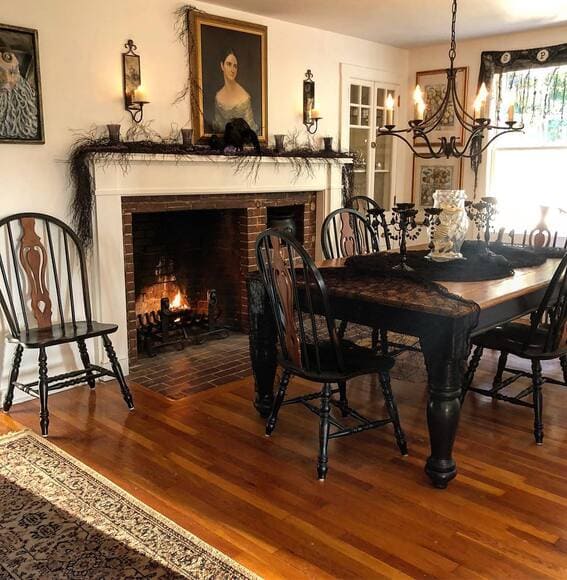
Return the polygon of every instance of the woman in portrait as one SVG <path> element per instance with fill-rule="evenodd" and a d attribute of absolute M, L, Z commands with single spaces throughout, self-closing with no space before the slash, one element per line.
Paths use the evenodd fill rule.
<path fill-rule="evenodd" d="M 254 119 L 250 94 L 236 81 L 238 70 L 238 60 L 234 50 L 228 49 L 223 55 L 220 66 L 224 79 L 224 86 L 215 94 L 213 129 L 216 132 L 223 132 L 227 123 L 235 118 L 242 118 L 248 123 L 252 130 L 257 131 L 258 127 Z"/>

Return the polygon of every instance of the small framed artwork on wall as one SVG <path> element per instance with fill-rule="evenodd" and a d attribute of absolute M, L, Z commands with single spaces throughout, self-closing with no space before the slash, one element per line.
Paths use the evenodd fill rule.
<path fill-rule="evenodd" d="M 223 134 L 226 123 L 235 118 L 243 118 L 256 133 L 260 141 L 265 141 L 268 135 L 267 118 L 267 28 L 262 25 L 224 18 L 195 11 L 190 11 L 189 22 L 195 43 L 191 73 L 191 88 L 198 93 L 196 99 L 192 97 L 192 103 L 198 103 L 198 110 L 193 110 L 193 127 L 197 138 L 202 139 L 215 134 Z"/>
<path fill-rule="evenodd" d="M 0 24 L 0 143 L 31 143 L 40 144 L 45 142 L 44 133 L 42 108 L 38 42 L 38 30 Z"/>
<path fill-rule="evenodd" d="M 422 71 L 416 73 L 416 82 L 421 88 L 426 107 L 424 116 L 425 120 L 439 109 L 445 97 L 447 84 L 447 74 L 445 68 L 440 70 Z M 441 137 L 450 138 L 454 136 L 458 145 L 462 145 L 464 136 L 464 129 L 458 121 L 453 107 L 450 103 L 438 127 L 428 135 L 432 144 L 439 143 Z M 467 100 L 468 67 L 460 67 L 455 69 L 456 75 L 457 98 L 466 110 Z M 424 142 L 417 138 L 414 143 L 417 147 Z"/>
<path fill-rule="evenodd" d="M 462 159 L 424 159 L 414 156 L 413 163 L 412 201 L 418 206 L 425 207 L 429 207 L 433 206 L 433 194 L 437 189 L 447 190 L 462 189 Z"/>

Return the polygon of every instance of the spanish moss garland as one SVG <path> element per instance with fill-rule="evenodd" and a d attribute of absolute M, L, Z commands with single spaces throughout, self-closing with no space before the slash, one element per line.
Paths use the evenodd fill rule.
<path fill-rule="evenodd" d="M 291 164 L 296 180 L 303 174 L 313 175 L 313 164 L 323 162 L 330 164 L 352 157 L 348 154 L 331 151 L 315 150 L 311 144 L 280 152 L 265 147 L 258 153 L 252 150 L 237 151 L 231 148 L 220 151 L 199 145 L 188 147 L 171 139 L 154 140 L 144 139 L 113 143 L 106 137 L 98 137 L 93 133 L 79 137 L 72 146 L 69 161 L 69 176 L 73 193 L 71 208 L 73 224 L 78 235 L 86 248 L 91 248 L 93 240 L 93 230 L 92 217 L 94 206 L 94 179 L 91 162 L 94 158 L 104 166 L 116 162 L 122 169 L 125 174 L 128 170 L 132 154 L 148 155 L 148 160 L 157 155 L 173 155 L 177 160 L 189 156 L 200 156 L 211 159 L 221 157 L 228 157 L 233 164 L 235 173 L 244 174 L 251 182 L 257 179 L 263 158 L 270 158 L 275 164 L 284 159 Z M 349 197 L 351 182 L 345 175 L 347 165 L 343 165 L 343 198 Z"/>

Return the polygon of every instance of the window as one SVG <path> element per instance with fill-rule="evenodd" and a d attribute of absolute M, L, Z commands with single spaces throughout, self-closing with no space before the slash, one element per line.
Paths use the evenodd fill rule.
<path fill-rule="evenodd" d="M 496 140 L 491 151 L 488 194 L 498 198 L 499 212 L 498 225 L 507 229 L 530 230 L 543 220 L 550 230 L 566 231 L 567 193 L 567 181 L 565 175 L 567 164 L 567 65 L 510 71 L 495 75 L 492 85 L 496 88 L 493 114 L 499 125 L 503 125 L 508 116 L 508 108 L 514 103 L 515 119 L 523 122 L 525 126 L 524 134 L 511 134 Z"/>

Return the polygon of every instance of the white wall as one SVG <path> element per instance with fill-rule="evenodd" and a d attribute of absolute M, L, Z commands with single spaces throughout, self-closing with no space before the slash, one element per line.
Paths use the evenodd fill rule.
<path fill-rule="evenodd" d="M 110 123 L 122 123 L 123 134 L 130 122 L 130 116 L 122 107 L 121 53 L 128 37 L 133 39 L 141 56 L 143 82 L 151 102 L 145 110 L 146 120 L 154 119 L 153 128 L 164 135 L 169 134 L 172 124 L 183 126 L 189 118 L 188 103 L 172 104 L 176 95 L 182 88 L 188 73 L 185 62 L 185 49 L 175 38 L 173 11 L 183 3 L 176 0 L 20 0 L 14 1 L 0 0 L 0 20 L 6 24 L 38 29 L 46 141 L 44 145 L 0 145 L 0 216 L 26 210 L 44 211 L 68 220 L 71 194 L 67 180 L 66 158 L 75 133 Z M 399 73 L 402 78 L 407 74 L 407 51 L 345 36 L 202 3 L 194 2 L 198 7 L 211 13 L 263 24 L 268 27 L 268 122 L 270 134 L 289 132 L 296 127 L 301 130 L 302 82 L 307 67 L 314 73 L 318 106 L 324 117 L 318 134 L 338 138 L 340 81 L 339 66 L 342 62 Z M 5 386 L 12 352 L 0 344 L 1 392 Z M 35 370 L 35 361 L 28 352 L 24 359 L 23 371 Z"/>
<path fill-rule="evenodd" d="M 533 48 L 563 43 L 567 40 L 567 26 L 548 28 L 513 34 L 463 41 L 458 41 L 458 22 L 457 25 L 457 56 L 455 65 L 459 67 L 469 66 L 468 101 L 468 111 L 472 112 L 474 99 L 476 95 L 481 53 L 483 51 L 494 51 Z M 409 70 L 408 85 L 414 88 L 416 80 L 416 72 L 444 68 L 448 67 L 448 39 L 446 43 L 427 47 L 421 47 L 410 50 L 409 55 Z M 474 187 L 474 177 L 468 160 L 463 160 L 463 187 L 471 197 Z M 479 182 L 477 190 L 477 198 L 485 194 L 487 164 L 485 155 L 479 171 Z M 411 173 L 411 160 L 410 160 L 407 174 Z M 410 98 L 409 105 L 413 106 Z"/>

